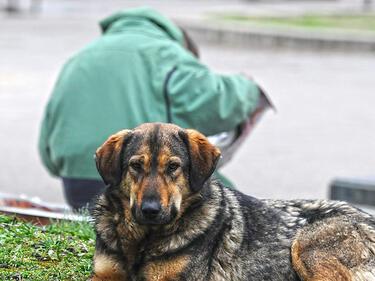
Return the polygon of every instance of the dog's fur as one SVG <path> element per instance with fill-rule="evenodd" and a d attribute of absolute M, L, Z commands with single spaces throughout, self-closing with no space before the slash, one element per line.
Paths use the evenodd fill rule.
<path fill-rule="evenodd" d="M 124 130 L 112 136 L 97 150 L 96 159 L 98 170 L 108 187 L 98 199 L 93 210 L 97 239 L 93 273 L 90 280 L 162 281 L 173 280 L 206 280 L 211 281 L 270 280 L 375 280 L 375 222 L 371 216 L 343 202 L 319 200 L 295 200 L 291 201 L 271 200 L 258 200 L 222 186 L 219 182 L 211 179 L 220 155 L 219 150 L 210 144 L 205 137 L 195 130 L 184 130 L 174 125 L 154 123 L 142 125 L 133 130 Z"/>

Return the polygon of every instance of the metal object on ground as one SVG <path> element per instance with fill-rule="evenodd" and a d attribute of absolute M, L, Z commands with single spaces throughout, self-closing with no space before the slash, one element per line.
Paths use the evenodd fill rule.
<path fill-rule="evenodd" d="M 56 205 L 48 203 L 42 202 L 37 198 L 32 198 L 30 199 L 24 196 L 18 196 L 0 193 L 0 213 L 10 216 L 16 217 L 26 222 L 31 222 L 40 225 L 44 225 L 48 224 L 53 220 L 60 220 L 81 221 L 90 220 L 89 216 L 83 215 L 82 214 L 73 212 L 72 209 L 67 206 L 63 205 Z"/>
<path fill-rule="evenodd" d="M 330 199 L 337 200 L 341 200 L 346 201 L 353 204 L 371 206 L 375 207 L 375 178 L 369 179 L 346 179 L 340 178 L 342 179 L 336 179 L 331 182 L 330 187 Z"/>

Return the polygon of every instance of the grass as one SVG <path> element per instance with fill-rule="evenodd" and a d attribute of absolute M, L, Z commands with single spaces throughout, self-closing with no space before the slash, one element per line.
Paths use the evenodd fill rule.
<path fill-rule="evenodd" d="M 252 24 L 262 24 L 272 26 L 297 27 L 318 29 L 316 28 L 326 28 L 348 30 L 354 30 L 371 31 L 375 32 L 375 15 L 371 14 L 372 15 L 307 15 L 284 17 L 250 17 L 245 15 L 235 14 L 219 14 L 214 16 L 217 19 L 224 20 L 237 21 Z"/>
<path fill-rule="evenodd" d="M 55 280 L 86 280 L 90 274 L 92 269 L 92 260 L 94 252 L 95 242 L 95 237 L 92 226 L 89 222 L 71 222 L 67 221 L 51 222 L 50 225 L 41 227 L 28 223 L 24 223 L 17 219 L 4 216 L 0 214 L 0 280 L 46 280 L 50 281 Z"/>

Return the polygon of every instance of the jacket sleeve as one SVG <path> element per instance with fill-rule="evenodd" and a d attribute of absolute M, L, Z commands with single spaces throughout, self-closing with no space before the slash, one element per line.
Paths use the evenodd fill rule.
<path fill-rule="evenodd" d="M 185 128 L 190 127 L 198 130 L 207 135 L 212 135 L 220 132 L 232 130 L 249 116 L 256 109 L 260 93 L 260 91 L 256 84 L 246 78 L 239 75 L 233 75 L 229 76 L 216 74 L 200 62 L 188 52 L 184 50 L 180 50 L 176 56 L 176 64 L 170 70 L 164 80 L 164 87 L 163 91 L 167 102 L 169 104 L 171 121 Z"/>
<path fill-rule="evenodd" d="M 58 171 L 58 170 L 53 163 L 51 159 L 49 143 L 49 137 L 50 131 L 48 125 L 50 121 L 49 110 L 48 104 L 45 110 L 44 116 L 41 127 L 39 139 L 38 148 L 39 152 L 42 162 L 47 169 L 51 174 L 55 176 L 59 176 Z"/>

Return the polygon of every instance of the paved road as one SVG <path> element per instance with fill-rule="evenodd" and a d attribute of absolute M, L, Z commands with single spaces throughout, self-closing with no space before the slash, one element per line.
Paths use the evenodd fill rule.
<path fill-rule="evenodd" d="M 374 76 L 375 56 L 368 55 L 284 52 L 280 51 L 228 49 L 207 45 L 202 47 L 203 61 L 220 73 L 246 73 L 253 76 L 262 83 L 273 99 L 278 109 L 276 114 L 269 112 L 237 155 L 223 171 L 244 191 L 257 197 L 288 198 L 325 198 L 330 180 L 337 176 L 375 176 L 375 81 Z M 51 1 L 51 6 L 45 7 L 55 13 L 37 16 L 22 15 L 10 18 L 1 14 L 0 41 L 0 192 L 24 193 L 30 196 L 39 196 L 44 200 L 62 203 L 63 199 L 59 181 L 50 177 L 41 165 L 36 148 L 40 122 L 44 106 L 62 64 L 71 55 L 99 35 L 96 22 L 106 10 L 104 6 L 80 18 L 77 13 L 68 17 L 69 5 L 61 14 L 56 1 Z M 165 10 L 170 13 L 173 9 L 164 5 Z"/>

